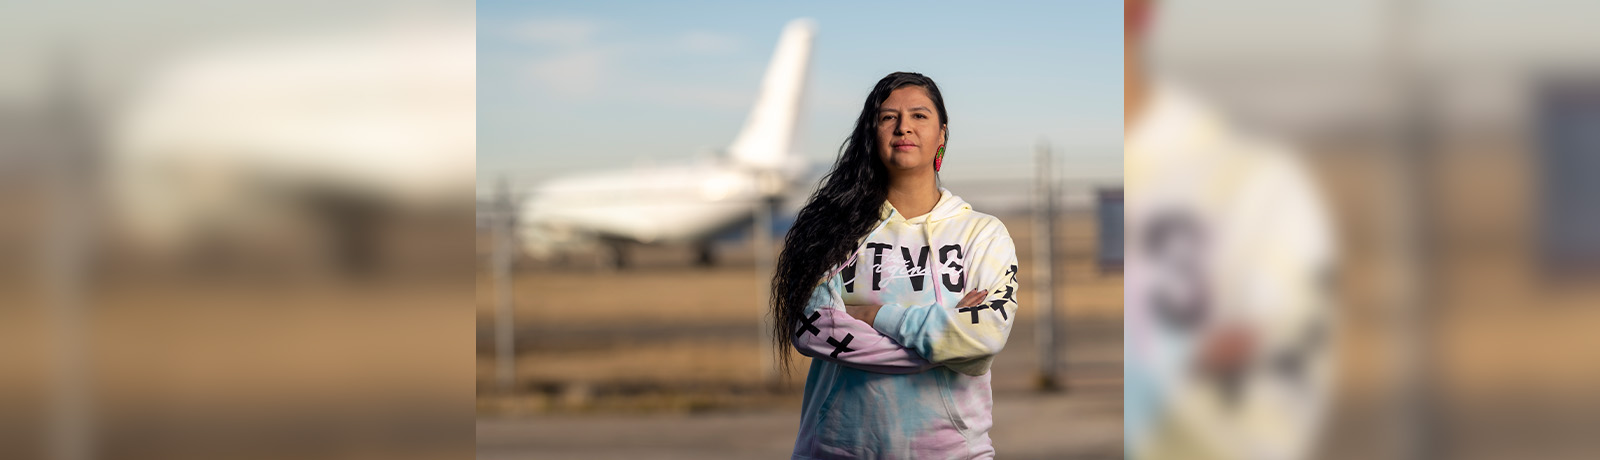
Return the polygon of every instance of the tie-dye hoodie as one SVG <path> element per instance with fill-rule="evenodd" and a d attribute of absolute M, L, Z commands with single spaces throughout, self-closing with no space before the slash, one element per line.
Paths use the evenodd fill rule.
<path fill-rule="evenodd" d="M 941 188 L 941 198 L 929 214 L 907 219 L 886 202 L 879 225 L 863 239 L 850 262 L 829 272 L 816 289 L 804 313 L 805 321 L 791 339 L 800 353 L 813 358 L 805 386 L 802 421 L 792 457 L 799 459 L 843 458 L 988 459 L 995 454 L 988 432 L 993 424 L 990 364 L 1005 344 L 1016 315 L 1016 259 L 1014 245 L 1004 225 L 997 218 L 973 211 L 962 199 Z M 882 305 L 872 325 L 848 316 L 844 305 Z M 989 296 L 976 307 L 956 308 L 965 293 L 977 288 L 987 289 Z"/>

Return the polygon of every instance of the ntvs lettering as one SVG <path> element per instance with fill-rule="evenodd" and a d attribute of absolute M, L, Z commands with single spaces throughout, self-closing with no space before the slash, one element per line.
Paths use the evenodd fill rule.
<path fill-rule="evenodd" d="M 865 245 L 871 252 L 872 291 L 882 291 L 885 281 L 901 278 L 909 278 L 913 291 L 924 291 L 929 273 L 928 262 L 933 252 L 931 246 L 907 247 L 882 243 L 870 242 Z M 960 244 L 942 246 L 938 253 L 938 262 L 949 270 L 941 270 L 941 280 L 946 289 L 951 292 L 960 292 L 965 288 L 964 252 Z M 844 291 L 854 293 L 858 260 L 852 260 L 842 271 Z"/>
<path fill-rule="evenodd" d="M 871 290 L 876 291 L 881 290 L 882 282 L 882 276 L 883 252 L 894 247 L 893 245 L 882 243 L 873 243 L 869 242 L 866 247 L 872 250 L 873 271 L 872 284 Z"/>
<path fill-rule="evenodd" d="M 930 250 L 930 246 L 922 246 L 914 266 L 912 262 L 911 249 L 907 247 L 900 248 L 904 265 L 906 276 L 910 278 L 914 291 L 922 291 L 927 272 L 927 266 Z"/>

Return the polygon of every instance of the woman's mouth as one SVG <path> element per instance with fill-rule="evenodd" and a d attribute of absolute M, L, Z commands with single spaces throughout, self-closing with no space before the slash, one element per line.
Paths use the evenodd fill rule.
<path fill-rule="evenodd" d="M 908 142 L 898 142 L 893 144 L 893 148 L 896 150 L 910 150 L 915 148 L 916 144 Z"/>

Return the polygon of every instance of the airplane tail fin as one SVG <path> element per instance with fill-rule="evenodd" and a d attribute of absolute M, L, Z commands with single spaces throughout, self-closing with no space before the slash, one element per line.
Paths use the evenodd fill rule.
<path fill-rule="evenodd" d="M 801 111 L 802 98 L 805 91 L 815 27 L 813 20 L 802 18 L 791 21 L 784 29 L 772 60 L 763 79 L 759 95 L 742 130 L 728 149 L 734 162 L 759 169 L 776 169 L 785 165 L 794 148 Z"/>

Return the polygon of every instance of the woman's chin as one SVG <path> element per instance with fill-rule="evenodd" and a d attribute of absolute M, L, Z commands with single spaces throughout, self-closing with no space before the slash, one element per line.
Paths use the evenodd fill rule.
<path fill-rule="evenodd" d="M 923 169 L 932 169 L 925 164 L 913 163 L 908 162 L 906 163 L 896 163 L 892 165 L 890 169 L 899 172 L 914 172 Z"/>
<path fill-rule="evenodd" d="M 917 158 L 910 155 L 896 155 L 891 157 L 887 164 L 890 169 L 903 171 L 910 170 L 914 170 L 928 166 L 927 162 L 921 161 L 921 158 Z"/>

